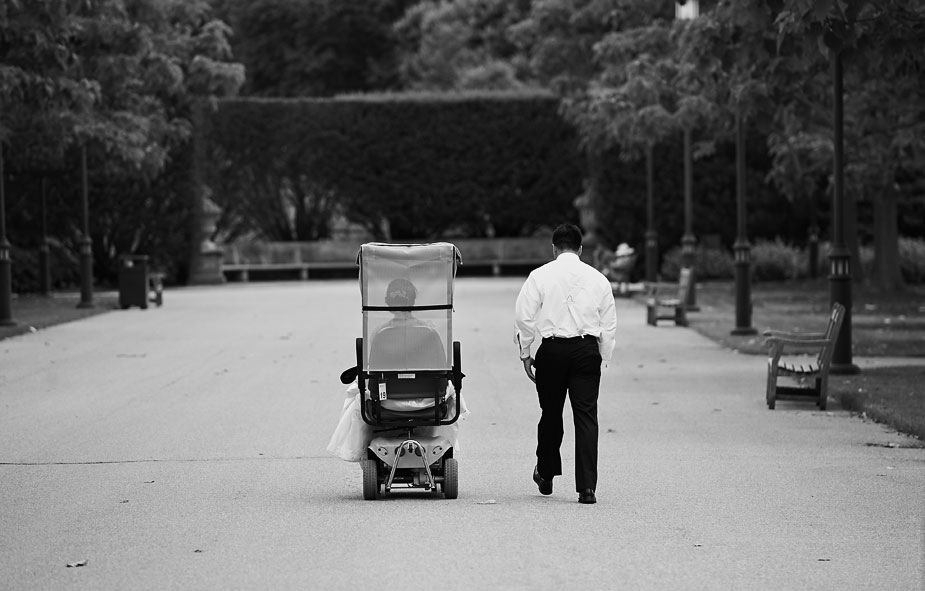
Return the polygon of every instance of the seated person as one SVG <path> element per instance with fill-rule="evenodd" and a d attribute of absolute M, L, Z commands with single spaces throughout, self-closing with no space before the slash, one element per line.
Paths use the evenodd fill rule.
<path fill-rule="evenodd" d="M 445 348 L 439 334 L 432 324 L 416 317 L 411 310 L 392 310 L 393 318 L 379 328 L 373 337 L 369 355 L 371 366 L 376 368 L 417 369 L 440 369 L 446 367 L 447 358 Z M 399 278 L 390 282 L 386 291 L 385 302 L 388 307 L 410 308 L 414 306 L 417 295 L 417 289 L 409 279 Z"/>
<path fill-rule="evenodd" d="M 610 263 L 610 272 L 608 275 L 611 281 L 617 284 L 616 287 L 620 294 L 625 295 L 629 292 L 629 284 L 631 275 L 635 261 L 635 250 L 626 243 L 621 243 L 614 253 L 614 257 Z"/>

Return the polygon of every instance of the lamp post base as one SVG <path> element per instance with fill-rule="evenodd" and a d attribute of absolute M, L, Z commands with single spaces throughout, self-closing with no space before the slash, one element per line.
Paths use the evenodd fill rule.
<path fill-rule="evenodd" d="M 758 332 L 755 328 L 751 327 L 737 327 L 730 331 L 730 334 L 734 336 L 745 336 L 754 335 Z"/>
<path fill-rule="evenodd" d="M 83 309 L 94 308 L 93 295 L 93 279 L 92 275 L 93 269 L 92 248 L 92 244 L 90 239 L 86 237 L 81 241 L 80 252 L 81 280 L 81 299 L 76 308 Z"/>
<path fill-rule="evenodd" d="M 696 238 L 690 233 L 685 233 L 682 237 L 682 243 L 681 260 L 684 267 L 691 269 L 691 280 L 685 304 L 686 311 L 696 312 L 701 310 L 696 301 L 696 271 L 695 267 L 696 251 Z"/>
<path fill-rule="evenodd" d="M 51 283 L 50 258 L 48 240 L 45 238 L 39 250 L 39 284 L 41 296 L 49 296 L 51 292 Z"/>
<path fill-rule="evenodd" d="M 846 364 L 839 364 L 831 363 L 829 370 L 830 374 L 841 375 L 853 375 L 861 373 L 860 367 L 852 363 Z"/>
<path fill-rule="evenodd" d="M 657 281 L 658 238 L 656 230 L 649 230 L 645 232 L 646 252 L 646 281 L 651 283 Z"/>
<path fill-rule="evenodd" d="M 731 335 L 752 335 L 758 333 L 752 326 L 752 311 L 750 275 L 751 249 L 747 239 L 739 238 L 734 245 L 735 259 L 735 307 L 736 327 L 731 331 Z"/>
<path fill-rule="evenodd" d="M 17 323 L 12 319 L 11 300 L 12 302 L 11 283 L 11 260 L 10 256 L 11 246 L 4 236 L 0 240 L 0 326 L 13 326 Z"/>

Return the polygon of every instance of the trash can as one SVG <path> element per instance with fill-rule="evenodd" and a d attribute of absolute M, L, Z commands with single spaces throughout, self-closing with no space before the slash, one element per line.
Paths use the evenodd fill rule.
<path fill-rule="evenodd" d="M 127 309 L 132 306 L 138 306 L 142 309 L 147 309 L 148 305 L 149 274 L 148 267 L 148 255 L 121 255 L 120 260 L 119 285 L 119 304 L 122 309 Z"/>

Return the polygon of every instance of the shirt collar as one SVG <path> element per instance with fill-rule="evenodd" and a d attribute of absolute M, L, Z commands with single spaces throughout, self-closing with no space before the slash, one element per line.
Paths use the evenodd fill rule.
<path fill-rule="evenodd" d="M 559 259 L 565 260 L 566 258 L 576 260 L 580 260 L 578 255 L 576 254 L 578 253 L 570 252 L 562 252 L 557 258 L 557 260 L 561 260 Z"/>

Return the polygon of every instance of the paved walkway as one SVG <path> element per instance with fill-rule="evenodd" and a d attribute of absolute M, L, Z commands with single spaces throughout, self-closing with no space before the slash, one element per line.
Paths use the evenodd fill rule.
<path fill-rule="evenodd" d="M 764 407 L 764 358 L 732 354 L 686 328 L 645 326 L 643 309 L 628 299 L 618 301 L 620 332 L 613 368 L 604 376 L 600 408 L 601 470 L 597 506 L 578 505 L 574 487 L 570 428 L 563 443 L 565 470 L 552 497 L 541 497 L 531 481 L 537 402 L 511 342 L 511 312 L 520 280 L 463 278 L 458 281 L 454 337 L 463 343 L 464 391 L 473 414 L 461 426 L 459 500 L 407 493 L 374 502 L 362 501 L 360 469 L 324 452 L 342 403 L 338 374 L 353 362 L 353 340 L 360 332 L 359 293 L 352 281 L 236 285 L 168 291 L 163 309 L 116 311 L 0 342 L 0 589 L 340 589 L 421 586 L 455 589 L 917 589 L 925 587 L 925 453 L 914 440 L 840 411 L 781 401 L 773 413 Z"/>

